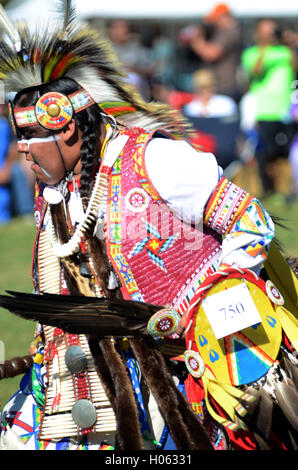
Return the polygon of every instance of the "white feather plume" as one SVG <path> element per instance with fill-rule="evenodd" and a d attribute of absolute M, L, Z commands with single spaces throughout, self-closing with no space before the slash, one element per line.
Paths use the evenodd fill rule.
<path fill-rule="evenodd" d="M 62 23 L 61 25 L 62 35 L 67 37 L 69 31 L 74 29 L 77 24 L 76 13 L 76 8 L 73 0 L 56 0 L 54 7 L 53 12 L 58 15 L 59 19 Z"/>
<path fill-rule="evenodd" d="M 0 5 L 0 27 L 4 33 L 6 33 L 9 37 L 13 44 L 13 46 L 16 52 L 18 52 L 22 49 L 21 39 L 17 29 L 14 25 L 1 4 Z"/>

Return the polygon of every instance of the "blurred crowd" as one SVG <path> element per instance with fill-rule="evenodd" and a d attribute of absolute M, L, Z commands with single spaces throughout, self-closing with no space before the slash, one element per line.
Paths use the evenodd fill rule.
<path fill-rule="evenodd" d="M 193 141 L 201 150 L 214 152 L 227 177 L 232 178 L 239 168 L 255 165 L 259 181 L 259 196 L 267 197 L 279 191 L 281 174 L 280 168 L 290 167 L 285 182 L 287 202 L 298 200 L 298 70 L 297 62 L 298 46 L 298 32 L 284 25 L 281 30 L 278 20 L 269 18 L 251 20 L 249 31 L 244 30 L 242 23 L 235 18 L 227 5 L 220 3 L 205 18 L 177 30 L 173 41 L 173 34 L 167 34 L 166 28 L 149 29 L 144 26 L 138 30 L 126 21 L 120 20 L 113 21 L 108 25 L 107 32 L 121 61 L 125 64 L 129 79 L 139 90 L 145 99 L 166 102 L 179 111 L 189 120 L 195 130 Z"/>
<path fill-rule="evenodd" d="M 33 213 L 34 176 L 29 166 L 24 157 L 18 153 L 16 141 L 8 119 L 8 109 L 6 104 L 0 104 L 0 224 L 5 224 L 9 222 L 12 217 L 16 216 L 31 220 Z"/>
<path fill-rule="evenodd" d="M 280 161 L 284 161 L 290 170 L 286 184 L 286 202 L 298 202 L 298 32 L 287 26 L 281 29 L 276 19 L 265 18 L 253 21 L 252 30 L 248 35 L 226 4 L 218 4 L 205 18 L 176 30 L 173 38 L 173 31 L 161 24 L 157 26 L 133 25 L 125 20 L 114 20 L 106 24 L 107 34 L 120 60 L 126 69 L 129 82 L 133 84 L 147 101 L 156 100 L 167 103 L 185 116 L 194 128 L 192 143 L 204 152 L 214 152 L 227 177 L 233 178 L 238 171 L 254 166 L 259 180 L 260 196 L 267 197 L 279 192 Z M 15 143 L 8 124 L 6 106 L 1 104 L 0 121 L 0 223 L 5 223 L 15 215 L 25 217 L 32 213 L 34 183 L 24 160 L 18 156 Z"/>

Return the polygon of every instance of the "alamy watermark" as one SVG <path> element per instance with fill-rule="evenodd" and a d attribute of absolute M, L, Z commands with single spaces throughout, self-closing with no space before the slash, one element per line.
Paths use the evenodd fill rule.
<path fill-rule="evenodd" d="M 121 238 L 121 242 L 136 242 L 135 251 L 141 251 L 142 243 L 145 250 L 146 244 L 152 241 L 159 242 L 159 247 L 164 251 L 180 239 L 183 239 L 183 249 L 193 251 L 202 249 L 204 238 L 204 229 L 202 217 L 195 218 L 183 217 L 182 211 L 178 216 L 174 216 L 171 212 L 166 209 L 167 205 L 163 204 L 154 204 L 143 211 L 135 214 L 132 216 L 125 211 L 121 215 L 121 222 L 114 223 L 110 221 L 111 238 L 116 240 Z M 105 234 L 103 228 L 103 224 L 98 223 L 96 231 L 96 234 L 99 239 L 105 239 Z M 162 243 L 163 249 L 160 244 L 160 243 Z"/>

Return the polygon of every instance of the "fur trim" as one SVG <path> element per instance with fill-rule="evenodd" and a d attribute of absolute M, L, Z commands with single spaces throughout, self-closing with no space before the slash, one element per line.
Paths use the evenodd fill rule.
<path fill-rule="evenodd" d="M 106 362 L 108 365 L 116 393 L 116 409 L 118 450 L 143 450 L 143 444 L 138 417 L 138 412 L 132 386 L 125 367 L 120 356 L 116 350 L 112 340 L 108 339 L 103 339 L 99 344 Z"/>
<path fill-rule="evenodd" d="M 90 256 L 92 260 L 95 271 L 102 289 L 103 289 L 106 298 L 112 298 L 113 292 L 108 290 L 109 276 L 110 273 L 109 268 L 109 261 L 106 252 L 105 248 L 102 242 L 96 238 L 89 232 L 86 235 L 87 242 Z"/>
<path fill-rule="evenodd" d="M 210 441 L 204 429 L 192 411 L 190 406 L 176 386 L 165 363 L 163 356 L 153 343 L 150 345 L 147 338 L 141 340 L 131 339 L 130 344 L 141 369 L 143 375 L 149 387 L 152 392 L 170 431 L 178 450 L 211 450 L 212 448 Z"/>
<path fill-rule="evenodd" d="M 33 362 L 33 358 L 30 354 L 26 356 L 22 357 L 16 357 L 10 360 L 5 361 L 3 364 L 0 364 L 0 380 L 6 378 L 12 378 L 18 375 L 27 373 L 32 366 Z"/>

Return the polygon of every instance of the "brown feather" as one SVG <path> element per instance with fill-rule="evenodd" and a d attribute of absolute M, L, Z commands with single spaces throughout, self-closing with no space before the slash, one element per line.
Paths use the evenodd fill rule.
<path fill-rule="evenodd" d="M 286 379 L 288 380 L 278 381 L 276 385 L 276 396 L 279 406 L 288 420 L 296 431 L 298 431 L 298 393 L 296 387 L 290 379 Z"/>
<path fill-rule="evenodd" d="M 81 296 L 64 296 L 52 294 L 37 295 L 8 291 L 10 296 L 0 295 L 0 305 L 11 312 L 24 318 L 38 321 L 42 324 L 52 326 L 56 326 L 67 332 L 75 334 L 94 334 L 100 337 L 124 337 L 137 336 L 147 334 L 147 324 L 151 316 L 162 307 L 159 306 L 132 301 Z"/>
<path fill-rule="evenodd" d="M 273 402 L 271 397 L 267 394 L 263 388 L 260 388 L 260 398 L 257 405 L 255 415 L 255 427 L 258 434 L 266 441 L 267 441 L 271 432 L 272 425 Z"/>
<path fill-rule="evenodd" d="M 147 338 L 141 339 L 131 339 L 130 344 L 149 388 L 154 396 L 167 425 L 178 450 L 211 450 L 212 448 L 210 441 L 205 431 L 191 409 L 189 404 L 185 398 L 177 388 L 161 353 L 153 343 Z M 183 416 L 187 416 L 186 421 Z"/>
<path fill-rule="evenodd" d="M 293 364 L 284 354 L 281 359 L 281 364 L 284 369 L 288 375 L 290 379 L 292 379 L 297 389 L 298 387 L 298 366 Z"/>

